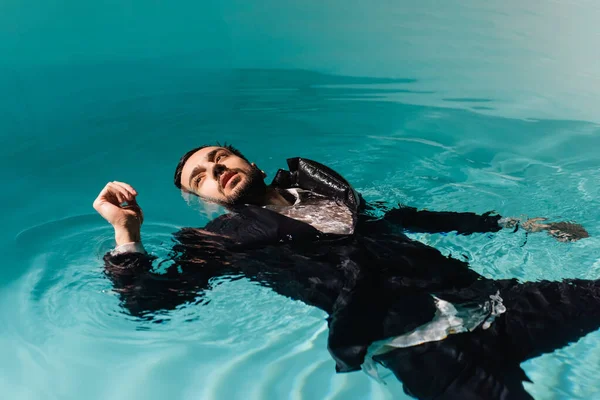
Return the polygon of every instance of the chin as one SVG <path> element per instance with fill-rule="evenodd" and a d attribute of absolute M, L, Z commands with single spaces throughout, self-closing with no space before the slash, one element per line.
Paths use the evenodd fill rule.
<path fill-rule="evenodd" d="M 227 197 L 235 197 L 236 194 L 244 190 L 247 183 L 243 176 L 239 176 L 239 173 L 235 178 L 231 178 L 233 179 L 231 183 L 234 187 L 229 190 L 229 195 L 228 193 Z"/>
<path fill-rule="evenodd" d="M 251 203 L 265 194 L 266 186 L 261 175 L 252 172 L 249 174 L 244 173 L 232 178 L 237 181 L 230 182 L 235 185 L 226 196 L 227 197 L 226 202 L 230 204 L 240 204 Z"/>
<path fill-rule="evenodd" d="M 224 200 L 228 203 L 234 204 L 238 202 L 242 196 L 242 195 L 245 191 L 244 182 L 240 182 L 226 194 L 226 199 Z"/>

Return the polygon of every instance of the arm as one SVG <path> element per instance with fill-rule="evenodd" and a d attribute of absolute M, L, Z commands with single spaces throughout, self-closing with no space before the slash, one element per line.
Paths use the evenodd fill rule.
<path fill-rule="evenodd" d="M 94 201 L 93 206 L 96 211 L 113 226 L 115 234 L 115 238 L 117 246 L 117 252 L 125 252 L 132 249 L 137 248 L 140 252 L 144 252 L 141 243 L 141 226 L 143 222 L 143 213 L 136 200 L 137 192 L 131 185 L 122 182 L 114 181 L 108 183 L 102 190 Z"/>
<path fill-rule="evenodd" d="M 186 268 L 187 253 L 181 239 L 187 236 L 180 234 L 176 235 L 177 241 L 174 247 L 172 257 L 168 257 L 171 265 L 164 269 L 156 257 L 146 254 L 141 242 L 141 225 L 143 221 L 142 211 L 136 201 L 137 191 L 127 184 L 120 182 L 110 182 L 103 189 L 94 202 L 93 206 L 114 228 L 117 247 L 104 256 L 105 272 L 119 294 L 123 305 L 131 315 L 144 316 L 159 310 L 172 309 L 184 303 L 198 299 L 200 290 L 208 285 L 208 281 L 216 269 L 206 268 L 198 271 L 193 268 Z M 205 245 L 207 251 L 214 250 L 215 246 Z"/>
<path fill-rule="evenodd" d="M 105 274 L 112 282 L 114 289 L 118 294 L 122 305 L 130 315 L 141 317 L 149 316 L 157 311 L 167 309 L 173 309 L 186 301 L 193 300 L 196 294 L 176 289 L 177 282 L 172 275 L 172 271 L 168 271 L 164 274 L 153 274 L 154 264 L 156 258 L 144 253 L 125 252 L 121 253 L 109 252 L 104 256 Z"/>
<path fill-rule="evenodd" d="M 481 215 L 468 212 L 437 212 L 425 210 L 418 210 L 412 207 L 401 206 L 386 212 L 382 220 L 386 222 L 411 232 L 420 232 L 435 233 L 455 231 L 459 234 L 469 235 L 473 233 L 496 232 L 504 228 L 508 228 L 517 230 L 520 226 L 528 232 L 534 232 L 547 231 L 549 235 L 562 242 L 571 242 L 590 236 L 581 225 L 568 222 L 556 222 L 542 223 L 546 218 L 525 219 L 510 217 L 503 217 L 487 212 Z"/>
<path fill-rule="evenodd" d="M 492 215 L 491 211 L 481 215 L 467 212 L 462 213 L 456 212 L 438 212 L 423 210 L 418 210 L 412 207 L 401 206 L 385 213 L 383 220 L 387 222 L 400 227 L 408 231 L 434 233 L 455 231 L 459 234 L 464 234 L 466 235 L 479 232 L 497 232 L 503 228 L 503 218 L 499 215 Z"/>
<path fill-rule="evenodd" d="M 176 233 L 173 249 L 166 259 L 160 260 L 156 257 L 145 253 L 130 251 L 120 252 L 121 246 L 104 256 L 105 273 L 112 283 L 121 300 L 122 306 L 132 315 L 142 317 L 151 316 L 159 312 L 174 309 L 186 303 L 196 303 L 202 300 L 204 290 L 210 287 L 210 279 L 228 271 L 228 260 L 225 258 L 221 238 L 206 234 L 202 230 L 187 228 Z M 187 240 L 193 237 L 193 244 Z"/>
<path fill-rule="evenodd" d="M 159 260 L 144 251 L 140 240 L 141 210 L 136 202 L 134 206 L 122 206 L 123 202 L 133 203 L 137 194 L 129 185 L 126 194 L 122 185 L 112 182 L 105 187 L 94 203 L 96 210 L 113 225 L 118 247 L 104 256 L 105 272 L 113 284 L 128 312 L 136 316 L 149 316 L 158 311 L 173 309 L 186 302 L 199 302 L 204 290 L 210 287 L 210 278 L 229 273 L 233 276 L 242 275 L 274 290 L 278 293 L 329 311 L 335 298 L 337 274 L 321 262 L 296 254 L 283 244 L 293 239 L 311 240 L 318 235 L 318 231 L 306 224 L 259 207 L 244 207 L 234 213 L 224 215 L 210 222 L 204 229 L 184 228 L 175 234 L 173 250 L 165 260 Z"/>

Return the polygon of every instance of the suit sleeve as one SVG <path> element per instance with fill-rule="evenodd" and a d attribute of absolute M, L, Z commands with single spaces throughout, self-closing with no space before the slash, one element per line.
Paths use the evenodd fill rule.
<path fill-rule="evenodd" d="M 123 252 L 113 251 L 104 256 L 105 272 L 113 284 L 126 310 L 134 316 L 144 316 L 163 310 L 173 309 L 185 303 L 200 301 L 212 278 L 225 274 L 241 274 L 275 290 L 282 294 L 326 309 L 331 302 L 327 284 L 333 279 L 325 279 L 318 284 L 309 282 L 310 275 L 306 275 L 306 281 L 299 279 L 305 276 L 297 271 L 306 271 L 308 263 L 301 258 L 289 256 L 289 267 L 283 260 L 285 249 L 276 249 L 293 238 L 314 238 L 320 233 L 311 226 L 259 207 L 245 207 L 237 212 L 224 215 L 210 222 L 204 229 L 185 228 L 174 234 L 174 246 L 168 257 L 164 261 L 147 254 L 142 249 L 126 248 Z"/>
<path fill-rule="evenodd" d="M 160 260 L 156 257 L 143 252 L 128 251 L 122 252 L 109 252 L 104 256 L 105 274 L 111 281 L 115 290 L 119 295 L 122 305 L 130 315 L 141 317 L 147 317 L 159 311 L 174 309 L 185 303 L 201 300 L 203 290 L 209 287 L 209 280 L 225 271 L 227 267 L 224 257 L 223 243 L 212 236 L 199 234 L 197 230 L 185 229 L 175 234 L 175 244 L 167 260 Z M 192 246 L 186 241 L 193 237 L 195 242 Z"/>
<path fill-rule="evenodd" d="M 468 212 L 439 212 L 424 210 L 418 210 L 413 207 L 399 206 L 401 207 L 387 211 L 383 218 L 383 221 L 411 232 L 422 232 L 431 233 L 450 232 L 455 231 L 459 234 L 468 235 L 473 233 L 496 232 L 502 229 L 499 223 L 501 215 L 492 215 L 492 212 L 487 212 L 481 215 Z"/>

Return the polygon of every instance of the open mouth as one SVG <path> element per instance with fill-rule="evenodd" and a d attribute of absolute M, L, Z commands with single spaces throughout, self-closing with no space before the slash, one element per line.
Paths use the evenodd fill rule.
<path fill-rule="evenodd" d="M 221 175 L 220 182 L 221 188 L 224 189 L 228 183 L 237 173 L 232 171 L 226 171 Z"/>

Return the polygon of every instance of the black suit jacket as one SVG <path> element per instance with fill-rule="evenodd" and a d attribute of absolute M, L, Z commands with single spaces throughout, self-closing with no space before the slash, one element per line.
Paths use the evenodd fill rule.
<path fill-rule="evenodd" d="M 354 213 L 355 233 L 351 235 L 324 234 L 309 225 L 257 206 L 237 207 L 206 225 L 203 229 L 185 228 L 175 233 L 171 264 L 163 273 L 157 273 L 156 260 L 150 255 L 137 253 L 105 254 L 106 273 L 121 296 L 122 304 L 130 314 L 149 318 L 154 312 L 173 308 L 183 303 L 197 301 L 210 286 L 209 279 L 221 275 L 242 275 L 273 289 L 277 293 L 316 306 L 328 313 L 329 336 L 328 349 L 335 360 L 338 373 L 360 369 L 368 347 L 372 342 L 406 333 L 431 320 L 435 311 L 432 295 L 454 302 L 482 301 L 497 290 L 496 283 L 477 274 L 464 262 L 444 256 L 438 250 L 408 238 L 402 231 L 442 232 L 452 231 L 464 234 L 499 231 L 499 215 L 464 213 L 419 211 L 415 208 L 401 207 L 388 211 L 381 219 L 370 216 L 370 207 L 342 176 L 324 165 L 302 158 L 288 159 L 289 170 L 279 170 L 271 186 L 281 188 L 300 188 L 328 196 L 346 204 Z"/>

